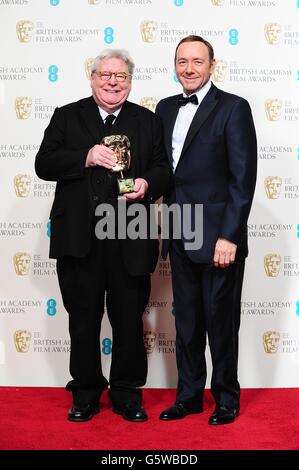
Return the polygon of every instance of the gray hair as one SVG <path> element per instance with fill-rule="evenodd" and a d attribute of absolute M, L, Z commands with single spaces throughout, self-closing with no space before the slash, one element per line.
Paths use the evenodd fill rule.
<path fill-rule="evenodd" d="M 132 75 L 134 71 L 135 65 L 128 51 L 121 49 L 105 49 L 96 57 L 91 68 L 91 73 L 95 72 L 96 71 L 99 64 L 103 59 L 110 58 L 115 58 L 123 60 L 127 65 L 128 67 L 129 74 Z"/>

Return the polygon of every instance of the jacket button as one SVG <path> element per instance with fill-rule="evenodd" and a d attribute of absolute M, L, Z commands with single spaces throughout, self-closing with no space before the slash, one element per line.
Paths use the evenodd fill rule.
<path fill-rule="evenodd" d="M 93 196 L 93 200 L 96 201 L 100 198 L 97 196 Z"/>

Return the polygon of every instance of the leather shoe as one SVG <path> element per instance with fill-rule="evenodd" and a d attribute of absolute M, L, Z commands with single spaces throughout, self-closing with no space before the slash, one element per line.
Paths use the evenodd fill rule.
<path fill-rule="evenodd" d="M 114 413 L 122 415 L 124 419 L 125 419 L 132 422 L 142 422 L 147 420 L 148 416 L 144 408 L 139 403 L 135 402 L 130 402 L 123 404 L 113 405 L 112 410 Z"/>
<path fill-rule="evenodd" d="M 78 406 L 74 404 L 73 404 L 72 408 L 69 411 L 68 415 L 68 419 L 69 421 L 78 422 L 82 422 L 87 421 L 92 419 L 93 415 L 97 414 L 100 410 L 98 405 L 91 405 L 89 404 L 85 406 Z"/>
<path fill-rule="evenodd" d="M 239 416 L 239 409 L 236 409 L 228 408 L 225 406 L 216 406 L 216 407 L 213 413 L 210 417 L 208 423 L 208 424 L 213 425 L 219 425 L 228 424 L 234 422 L 235 418 Z"/>
<path fill-rule="evenodd" d="M 190 414 L 192 414 L 201 413 L 203 410 L 203 406 L 200 404 L 196 404 L 188 402 L 175 402 L 174 404 L 165 410 L 160 414 L 160 420 L 172 420 L 181 419 L 185 417 Z"/>

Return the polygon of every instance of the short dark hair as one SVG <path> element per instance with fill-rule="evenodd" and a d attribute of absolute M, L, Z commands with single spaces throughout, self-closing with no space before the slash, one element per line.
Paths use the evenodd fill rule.
<path fill-rule="evenodd" d="M 200 42 L 204 44 L 205 44 L 208 49 L 209 55 L 209 59 L 211 63 L 214 58 L 214 51 L 212 45 L 206 40 L 200 36 L 194 35 L 189 35 L 180 40 L 180 41 L 177 46 L 175 52 L 175 61 L 176 63 L 177 55 L 177 51 L 179 47 L 182 43 L 189 42 Z"/>

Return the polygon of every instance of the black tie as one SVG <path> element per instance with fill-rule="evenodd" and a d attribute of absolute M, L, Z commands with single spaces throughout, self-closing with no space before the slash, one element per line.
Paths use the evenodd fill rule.
<path fill-rule="evenodd" d="M 193 104 L 198 105 L 198 100 L 197 95 L 194 94 L 188 97 L 186 97 L 180 96 L 178 99 L 178 105 L 180 106 L 184 106 L 188 103 L 192 103 Z"/>
<path fill-rule="evenodd" d="M 105 135 L 107 136 L 111 135 L 112 128 L 114 120 L 115 120 L 115 115 L 111 114 L 108 114 L 105 120 Z"/>

